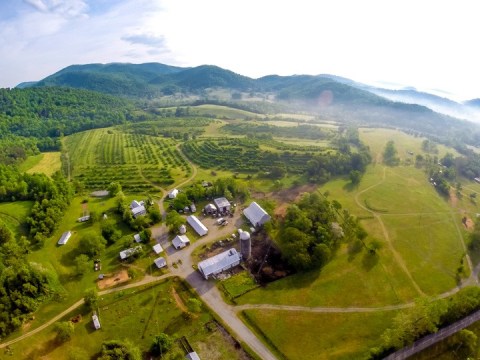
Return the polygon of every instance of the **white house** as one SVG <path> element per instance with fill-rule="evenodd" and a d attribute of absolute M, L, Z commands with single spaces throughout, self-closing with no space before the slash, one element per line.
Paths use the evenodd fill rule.
<path fill-rule="evenodd" d="M 139 202 L 135 200 L 133 200 L 130 206 L 131 211 L 134 218 L 136 218 L 139 216 L 145 215 L 146 213 L 146 209 L 144 205 L 145 205 L 143 200 Z"/>
<path fill-rule="evenodd" d="M 198 270 L 201 272 L 205 279 L 208 279 L 211 275 L 215 275 L 234 267 L 240 264 L 241 258 L 240 254 L 236 251 L 237 250 L 233 248 L 209 258 L 198 263 Z"/>
<path fill-rule="evenodd" d="M 172 199 L 176 198 L 179 192 L 179 190 L 175 188 L 176 189 L 171 190 L 168 194 L 168 196 L 171 200 Z"/>
<path fill-rule="evenodd" d="M 139 235 L 138 233 L 134 235 L 134 241 L 138 243 L 142 242 L 142 240 L 140 234 Z"/>
<path fill-rule="evenodd" d="M 198 235 L 203 236 L 207 234 L 208 233 L 208 229 L 195 215 L 191 215 L 186 218 L 187 219 L 187 223 L 196 231 Z"/>
<path fill-rule="evenodd" d="M 225 212 L 230 211 L 230 207 L 231 205 L 229 201 L 224 197 L 222 197 L 214 199 L 214 203 L 219 212 Z"/>
<path fill-rule="evenodd" d="M 248 207 L 244 209 L 243 213 L 247 218 L 253 226 L 257 227 L 262 225 L 271 219 L 271 218 L 265 210 L 259 206 L 256 202 L 252 202 Z"/>
<path fill-rule="evenodd" d="M 57 244 L 60 245 L 65 245 L 68 241 L 72 234 L 71 231 L 66 231 L 68 232 L 64 232 L 61 237 L 58 241 Z"/>
<path fill-rule="evenodd" d="M 120 255 L 120 259 L 123 260 L 129 257 L 137 252 L 141 251 L 142 247 L 140 245 L 133 248 L 131 248 L 124 250 L 119 253 Z"/>
<path fill-rule="evenodd" d="M 164 251 L 163 250 L 163 249 L 161 245 L 159 244 L 157 244 L 152 247 L 155 253 L 158 254 Z"/>
<path fill-rule="evenodd" d="M 166 261 L 164 257 L 160 257 L 156 259 L 155 258 L 154 262 L 157 267 L 157 268 L 161 268 L 166 266 L 167 265 Z"/>
<path fill-rule="evenodd" d="M 175 248 L 176 249 L 180 249 L 190 244 L 190 241 L 186 235 L 178 235 L 172 240 L 172 244 Z"/>
<path fill-rule="evenodd" d="M 97 315 L 95 314 L 93 314 L 92 317 L 93 324 L 95 329 L 97 330 L 101 328 L 101 326 Z"/>

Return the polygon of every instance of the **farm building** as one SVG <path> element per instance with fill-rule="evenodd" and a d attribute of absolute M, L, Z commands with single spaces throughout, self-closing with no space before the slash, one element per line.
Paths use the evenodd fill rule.
<path fill-rule="evenodd" d="M 200 358 L 196 352 L 191 352 L 187 354 L 186 357 L 187 360 L 200 360 Z"/>
<path fill-rule="evenodd" d="M 168 197 L 171 199 L 172 199 L 176 198 L 179 192 L 179 190 L 178 189 L 174 189 L 172 190 L 168 193 Z"/>
<path fill-rule="evenodd" d="M 93 325 L 96 330 L 100 329 L 101 327 L 101 325 L 99 321 L 98 316 L 94 313 L 92 316 Z"/>
<path fill-rule="evenodd" d="M 196 208 L 195 204 L 192 203 L 190 206 L 191 213 L 192 212 L 196 212 Z"/>
<path fill-rule="evenodd" d="M 120 252 L 120 259 L 122 260 L 126 259 L 132 255 L 140 251 L 141 251 L 142 247 L 140 245 L 133 248 L 129 248 Z"/>
<path fill-rule="evenodd" d="M 226 212 L 230 211 L 230 207 L 231 205 L 229 201 L 224 197 L 220 197 L 222 198 L 218 198 L 214 199 L 214 203 L 219 212 L 223 213 Z"/>
<path fill-rule="evenodd" d="M 190 244 L 190 241 L 186 235 L 177 235 L 172 241 L 172 245 L 176 248 L 174 249 L 179 249 L 184 247 Z"/>
<path fill-rule="evenodd" d="M 159 244 L 157 244 L 152 247 L 155 253 L 158 254 L 164 251 L 163 250 L 163 249 L 161 245 Z"/>
<path fill-rule="evenodd" d="M 139 235 L 138 233 L 134 235 L 134 241 L 138 243 L 142 242 L 142 240 L 140 234 Z"/>
<path fill-rule="evenodd" d="M 68 232 L 64 232 L 61 237 L 58 241 L 57 244 L 59 245 L 63 245 L 67 243 L 72 234 L 71 231 L 66 231 Z"/>
<path fill-rule="evenodd" d="M 253 226 L 257 227 L 262 225 L 271 219 L 271 218 L 265 210 L 259 206 L 256 202 L 252 202 L 248 207 L 244 209 L 243 213 L 247 218 Z"/>
<path fill-rule="evenodd" d="M 77 219 L 78 222 L 85 222 L 89 220 L 90 220 L 90 215 L 87 215 L 83 216 Z"/>
<path fill-rule="evenodd" d="M 234 267 L 240 264 L 241 257 L 239 253 L 233 248 L 209 258 L 198 263 L 198 269 L 207 280 L 211 275 L 215 275 Z"/>
<path fill-rule="evenodd" d="M 207 215 L 208 214 L 216 213 L 217 209 L 214 204 L 208 204 L 204 207 L 204 211 Z"/>
<path fill-rule="evenodd" d="M 155 258 L 154 262 L 157 267 L 157 268 L 161 268 L 166 266 L 167 265 L 166 261 L 164 257 L 160 257 L 156 259 Z"/>
<path fill-rule="evenodd" d="M 130 206 L 130 208 L 132 212 L 133 217 L 136 218 L 139 216 L 145 215 L 146 213 L 146 209 L 144 205 L 144 201 L 141 201 L 139 202 L 135 200 L 133 200 Z"/>
<path fill-rule="evenodd" d="M 207 234 L 208 233 L 208 229 L 196 216 L 192 215 L 191 215 L 187 217 L 187 221 L 190 226 L 199 234 L 197 235 L 203 236 Z"/>

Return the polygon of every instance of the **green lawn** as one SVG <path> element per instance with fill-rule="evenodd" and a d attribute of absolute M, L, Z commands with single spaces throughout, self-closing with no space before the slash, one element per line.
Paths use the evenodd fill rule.
<path fill-rule="evenodd" d="M 177 338 L 185 336 L 191 345 L 202 359 L 240 359 L 240 353 L 218 328 L 213 324 L 207 325 L 213 320 L 212 316 L 204 310 L 199 313 L 188 316 L 182 309 L 190 298 L 197 298 L 178 279 L 168 279 L 155 286 L 143 287 L 136 289 L 128 290 L 102 297 L 98 309 L 99 318 L 102 328 L 96 331 L 92 328 L 91 313 L 84 307 L 78 309 L 67 316 L 64 321 L 68 320 L 81 313 L 82 319 L 75 327 L 75 331 L 72 339 L 64 344 L 56 343 L 54 328 L 50 327 L 36 335 L 11 346 L 11 350 L 15 359 L 34 359 L 47 358 L 53 360 L 59 360 L 68 359 L 67 354 L 82 349 L 83 353 L 90 358 L 98 352 L 103 341 L 115 339 L 128 339 L 145 353 L 149 348 L 155 335 L 164 332 Z M 173 290 L 178 294 L 180 301 L 180 306 L 173 294 Z M 180 344 L 175 344 L 174 351 L 180 351 Z"/>
<path fill-rule="evenodd" d="M 370 348 L 378 345 L 379 336 L 391 325 L 391 319 L 395 316 L 395 312 L 357 313 L 345 314 L 340 313 L 332 314 L 327 314 L 291 311 L 279 311 L 263 310 L 244 310 L 244 315 L 254 330 L 261 336 L 286 359 L 297 360 L 343 359 L 347 360 L 367 358 Z"/>

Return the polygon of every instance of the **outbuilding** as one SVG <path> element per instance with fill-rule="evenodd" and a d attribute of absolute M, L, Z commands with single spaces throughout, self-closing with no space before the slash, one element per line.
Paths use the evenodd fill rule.
<path fill-rule="evenodd" d="M 159 269 L 165 267 L 167 265 L 166 261 L 164 257 L 160 257 L 156 259 L 155 258 L 154 262 L 158 269 L 159 267 Z"/>
<path fill-rule="evenodd" d="M 93 324 L 95 329 L 97 330 L 101 328 L 101 324 L 100 324 L 98 316 L 95 314 L 93 314 L 92 317 Z"/>
<path fill-rule="evenodd" d="M 171 190 L 168 194 L 168 197 L 171 199 L 175 199 L 177 196 L 179 192 L 179 190 L 175 188 L 176 189 Z"/>
<path fill-rule="evenodd" d="M 208 204 L 204 207 L 204 211 L 207 215 L 208 214 L 216 213 L 217 209 L 213 204 L 210 203 Z"/>
<path fill-rule="evenodd" d="M 191 215 L 187 217 L 187 223 L 196 231 L 198 235 L 203 236 L 207 234 L 208 233 L 208 229 L 195 215 Z"/>
<path fill-rule="evenodd" d="M 186 235 L 177 235 L 172 241 L 172 245 L 176 248 L 174 249 L 179 249 L 183 248 L 188 245 L 190 245 L 190 241 Z"/>
<path fill-rule="evenodd" d="M 186 224 L 182 224 L 179 228 L 180 235 L 181 234 L 185 234 L 187 230 L 186 226 L 184 225 Z"/>
<path fill-rule="evenodd" d="M 157 254 L 159 254 L 164 251 L 162 246 L 159 244 L 157 244 L 152 247 L 154 252 Z"/>
<path fill-rule="evenodd" d="M 144 201 L 141 201 L 133 200 L 130 206 L 131 211 L 134 218 L 136 218 L 138 217 L 146 214 L 146 210 L 145 206 Z"/>
<path fill-rule="evenodd" d="M 215 275 L 232 268 L 240 264 L 241 258 L 240 254 L 238 253 L 236 249 L 233 248 L 223 252 L 212 257 L 202 261 L 198 263 L 198 270 L 201 272 L 205 279 L 208 279 L 210 276 Z"/>
<path fill-rule="evenodd" d="M 141 251 L 142 249 L 141 245 L 140 245 L 133 248 L 129 248 L 124 250 L 119 253 L 120 255 L 120 259 L 122 260 L 126 259 L 136 253 Z"/>
<path fill-rule="evenodd" d="M 193 351 L 193 352 L 188 353 L 185 358 L 188 360 L 200 360 L 200 358 L 197 353 Z"/>
<path fill-rule="evenodd" d="M 252 225 L 256 227 L 263 225 L 265 223 L 271 219 L 271 218 L 265 210 L 259 206 L 256 202 L 252 202 L 248 207 L 244 209 L 243 213 L 247 218 Z"/>
<path fill-rule="evenodd" d="M 60 245 L 65 245 L 68 241 L 72 234 L 71 231 L 67 231 L 63 233 L 61 237 L 58 241 L 57 244 Z"/>
<path fill-rule="evenodd" d="M 224 197 L 222 197 L 214 199 L 214 203 L 219 212 L 224 213 L 230 211 L 230 207 L 231 205 L 229 201 Z"/>
<path fill-rule="evenodd" d="M 138 233 L 134 235 L 134 241 L 138 243 L 142 242 L 142 240 L 140 234 L 139 235 Z"/>

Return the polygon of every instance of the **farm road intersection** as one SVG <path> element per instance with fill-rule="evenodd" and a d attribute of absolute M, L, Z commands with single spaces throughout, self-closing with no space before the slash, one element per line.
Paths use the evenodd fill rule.
<path fill-rule="evenodd" d="M 225 303 L 219 291 L 213 282 L 204 280 L 198 271 L 194 270 L 191 254 L 196 248 L 216 239 L 228 236 L 241 224 L 241 214 L 238 210 L 227 226 L 218 229 L 215 233 L 211 232 L 186 248 L 177 251 L 169 246 L 164 249 L 168 252 L 167 260 L 171 273 L 156 277 L 146 275 L 141 281 L 99 292 L 100 296 L 157 282 L 170 277 L 177 276 L 184 279 L 191 285 L 201 298 L 228 326 L 232 331 L 237 339 L 245 343 L 263 359 L 272 360 L 277 358 L 270 351 L 244 323 L 238 317 L 239 312 L 249 309 L 258 309 L 323 313 L 361 313 L 399 310 L 414 306 L 414 302 L 388 306 L 371 308 L 357 307 L 316 307 L 281 305 L 263 304 L 230 305 Z M 85 300 L 81 299 L 68 308 L 37 328 L 7 342 L 0 344 L 0 348 L 4 348 L 33 335 L 53 324 L 83 304 Z M 394 250 L 379 214 L 360 203 L 358 196 L 381 184 L 385 179 L 385 169 L 384 167 L 383 180 L 357 193 L 355 200 L 357 205 L 373 214 L 381 223 L 388 244 Z M 471 276 L 460 285 L 434 298 L 444 298 L 453 294 L 468 283 L 478 285 L 477 277 L 480 270 L 480 263 L 471 272 Z M 154 229 L 154 237 L 158 239 L 164 244 L 168 237 L 166 225 Z M 408 275 L 418 292 L 423 293 L 413 280 L 400 255 L 394 251 L 396 261 Z M 192 175 L 176 187 L 183 185 L 193 180 L 197 173 L 195 166 L 186 158 L 192 169 Z M 162 198 L 158 203 L 164 221 L 166 212 L 163 207 L 163 199 L 167 193 L 164 189 L 160 188 Z M 427 340 L 429 345 L 444 338 L 439 335 L 442 330 L 434 337 Z M 448 331 L 463 328 L 455 322 Z M 406 357 L 392 357 L 392 359 L 403 359 Z M 480 319 L 480 313 L 473 314 Z M 464 319 L 463 324 L 471 321 Z M 471 263 L 469 258 L 468 264 L 471 269 Z"/>

